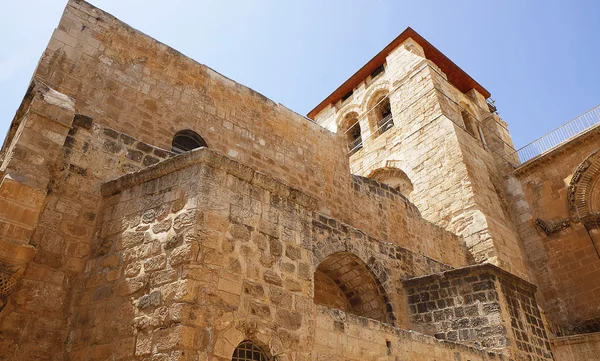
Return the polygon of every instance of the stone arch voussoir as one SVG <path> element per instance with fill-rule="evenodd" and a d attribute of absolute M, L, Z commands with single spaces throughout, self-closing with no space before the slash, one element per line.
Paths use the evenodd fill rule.
<path fill-rule="evenodd" d="M 277 361 L 289 361 L 287 350 L 277 331 L 253 322 L 237 321 L 232 324 L 227 328 L 219 332 L 216 336 L 213 351 L 214 355 L 231 360 L 234 350 L 243 342 L 248 340 L 263 350 L 270 360 L 273 360 L 273 356 L 277 354 Z"/>
<path fill-rule="evenodd" d="M 335 121 L 336 127 L 339 129 L 343 122 L 346 116 L 347 115 L 354 112 L 357 113 L 357 118 L 360 119 L 361 113 L 361 109 L 360 105 L 353 103 L 349 103 L 351 104 L 346 105 L 339 110 Z"/>
<path fill-rule="evenodd" d="M 600 179 L 600 149 L 597 149 L 582 161 L 573 174 L 569 185 L 567 198 L 569 209 L 571 219 L 575 222 L 585 222 L 588 217 L 598 215 L 600 209 L 595 209 L 598 205 L 591 204 L 591 197 L 594 190 L 599 187 Z"/>
<path fill-rule="evenodd" d="M 313 249 L 313 261 L 315 265 L 315 279 L 323 277 L 322 272 L 339 287 L 348 301 L 344 311 L 360 316 L 376 319 L 385 323 L 395 324 L 396 316 L 389 296 L 393 290 L 389 281 L 389 270 L 379 261 L 375 255 L 364 247 L 355 247 L 353 241 L 346 239 L 337 239 L 334 243 L 325 239 Z M 342 276 L 339 270 L 334 269 L 334 264 L 338 267 L 348 267 L 350 273 L 356 277 L 356 281 L 349 281 Z M 345 308 L 338 301 L 335 306 L 324 304 L 329 307 L 338 308 Z M 318 303 L 319 293 L 315 289 L 315 302 Z M 361 307 L 364 303 L 369 303 L 371 307 Z"/>
<path fill-rule="evenodd" d="M 373 84 L 368 87 L 368 90 L 364 93 L 360 108 L 361 108 L 362 113 L 370 111 L 369 104 L 373 98 L 381 93 L 385 92 L 389 94 L 391 92 L 390 85 L 389 81 L 382 79 Z"/>

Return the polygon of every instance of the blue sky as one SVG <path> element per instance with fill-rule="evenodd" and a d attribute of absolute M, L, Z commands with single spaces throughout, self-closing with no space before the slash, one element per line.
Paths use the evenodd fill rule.
<path fill-rule="evenodd" d="M 277 0 L 170 0 L 90 0 L 93 4 L 109 12 L 134 27 L 231 78 L 302 114 L 310 110 L 408 26 L 412 27 L 491 92 L 502 118 L 507 121 L 516 145 L 522 146 L 600 103 L 600 1 L 534 1 L 520 0 L 476 1 L 308 0 L 299 1 Z M 25 1 L 7 1 L 0 5 L 0 108 L 0 136 L 4 135 L 23 96 L 36 64 L 57 24 L 66 2 L 62 0 L 29 0 Z"/>

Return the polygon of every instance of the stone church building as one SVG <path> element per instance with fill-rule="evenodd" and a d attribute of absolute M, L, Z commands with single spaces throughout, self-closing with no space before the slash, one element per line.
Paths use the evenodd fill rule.
<path fill-rule="evenodd" d="M 590 111 L 524 149 L 515 150 L 507 126 L 489 100 L 491 93 L 409 27 L 304 117 L 162 44 L 82 0 L 70 0 L 40 61 L 0 151 L 0 360 L 55 361 L 246 361 L 442 361 L 525 360 L 588 361 L 600 359 L 600 131 L 600 107 Z"/>

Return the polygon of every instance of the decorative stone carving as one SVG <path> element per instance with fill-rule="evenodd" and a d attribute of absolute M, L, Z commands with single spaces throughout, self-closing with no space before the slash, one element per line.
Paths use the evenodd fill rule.
<path fill-rule="evenodd" d="M 600 148 L 590 154 L 577 168 L 572 177 L 569 185 L 567 199 L 571 217 L 574 222 L 579 222 L 588 216 L 598 211 L 593 209 L 594 206 L 591 202 L 591 195 L 600 174 Z"/>
<path fill-rule="evenodd" d="M 565 219 L 555 222 L 546 221 L 540 218 L 535 219 L 535 224 L 544 231 L 546 235 L 550 235 L 559 231 L 567 228 L 572 225 L 572 219 Z"/>
<path fill-rule="evenodd" d="M 7 268 L 1 265 L 0 266 L 0 312 L 3 310 L 7 303 L 7 299 L 9 294 L 13 292 L 16 286 L 17 282 L 16 278 L 13 277 L 14 272 L 12 272 Z"/>

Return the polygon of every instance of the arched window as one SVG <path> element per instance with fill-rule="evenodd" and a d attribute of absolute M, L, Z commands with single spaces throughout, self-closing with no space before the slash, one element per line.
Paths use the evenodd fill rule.
<path fill-rule="evenodd" d="M 263 350 L 263 349 L 253 343 L 253 342 L 247 340 L 241 342 L 236 348 L 233 353 L 232 357 L 232 361 L 268 361 L 269 359 L 267 355 Z"/>
<path fill-rule="evenodd" d="M 184 130 L 175 134 L 172 141 L 172 152 L 177 154 L 181 154 L 190 150 L 202 147 L 207 147 L 205 140 L 198 134 L 190 130 Z"/>
<path fill-rule="evenodd" d="M 362 138 L 361 133 L 361 128 L 358 119 L 358 114 L 355 112 L 350 112 L 343 118 L 341 126 L 340 124 L 340 129 L 345 135 L 348 143 L 349 155 L 351 155 L 363 148 Z"/>
<path fill-rule="evenodd" d="M 461 111 L 461 115 L 465 128 L 469 134 L 470 134 L 474 137 L 477 137 L 478 130 L 474 120 L 470 113 L 465 110 Z"/>
<path fill-rule="evenodd" d="M 371 132 L 375 137 L 382 134 L 394 126 L 393 118 L 390 104 L 388 94 L 384 93 L 379 93 L 378 95 L 373 97 L 368 106 L 369 111 L 369 121 L 371 129 Z"/>
<path fill-rule="evenodd" d="M 372 272 L 363 261 L 353 254 L 348 252 L 336 252 L 325 258 L 316 269 L 314 276 L 314 302 L 319 305 L 342 310 L 349 313 L 393 324 L 394 318 L 391 306 L 382 286 Z"/>

